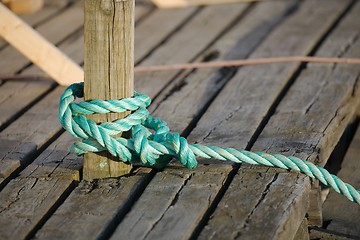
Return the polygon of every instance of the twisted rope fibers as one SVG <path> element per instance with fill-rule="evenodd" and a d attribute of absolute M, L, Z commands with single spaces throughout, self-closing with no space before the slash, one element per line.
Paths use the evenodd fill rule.
<path fill-rule="evenodd" d="M 59 114 L 59 120 L 62 126 L 74 137 L 81 139 L 70 146 L 70 152 L 80 155 L 89 152 L 100 152 L 105 150 L 122 161 L 130 163 L 138 162 L 159 168 L 166 166 L 172 158 L 179 160 L 183 166 L 194 169 L 197 165 L 196 157 L 213 158 L 220 160 L 282 168 L 288 170 L 293 170 L 301 172 L 312 178 L 317 179 L 325 185 L 330 186 L 337 192 L 344 195 L 351 201 L 360 205 L 360 192 L 353 187 L 336 176 L 329 173 L 326 169 L 316 166 L 312 163 L 292 156 L 286 156 L 278 154 L 269 154 L 261 152 L 252 152 L 244 150 L 238 150 L 231 148 L 222 148 L 215 146 L 207 146 L 196 144 L 188 144 L 187 140 L 178 133 L 171 133 L 165 122 L 160 119 L 152 117 L 146 109 L 151 103 L 151 99 L 143 94 L 135 93 L 134 97 L 117 100 L 94 100 L 86 102 L 74 103 L 75 98 L 83 98 L 83 83 L 78 83 L 70 86 L 65 90 L 60 99 Z M 86 118 L 84 115 L 104 113 L 119 113 L 132 110 L 132 113 L 123 119 L 97 124 L 93 121 Z M 127 139 L 120 137 L 113 137 L 121 132 L 131 130 L 132 137 Z"/>

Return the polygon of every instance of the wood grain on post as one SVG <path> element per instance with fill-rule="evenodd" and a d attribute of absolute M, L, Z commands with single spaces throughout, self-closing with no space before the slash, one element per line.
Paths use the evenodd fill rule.
<path fill-rule="evenodd" d="M 134 91 L 133 86 L 134 62 L 134 16 L 135 0 L 85 0 L 85 25 L 84 30 L 85 46 L 84 69 L 85 74 L 84 89 L 84 97 L 86 101 L 94 99 L 101 99 L 105 100 L 114 99 L 118 99 L 132 96 Z M 121 176 L 130 173 L 131 165 L 120 162 L 105 152 L 97 154 L 90 153 L 85 155 L 84 159 L 83 178 L 87 180 Z M 109 122 L 124 117 L 129 113 L 116 114 L 113 113 L 109 114 L 95 114 L 90 117 L 97 122 Z"/>

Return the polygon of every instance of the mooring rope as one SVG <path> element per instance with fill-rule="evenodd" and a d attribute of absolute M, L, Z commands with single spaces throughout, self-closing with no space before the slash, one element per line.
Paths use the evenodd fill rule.
<path fill-rule="evenodd" d="M 151 98 L 143 94 L 135 93 L 134 97 L 117 100 L 94 100 L 86 102 L 74 103 L 75 98 L 83 98 L 83 83 L 77 83 L 68 87 L 60 98 L 59 115 L 59 120 L 61 124 L 73 137 L 83 139 L 72 144 L 70 151 L 78 155 L 90 152 L 98 152 L 106 150 L 113 156 L 118 157 L 121 161 L 130 163 L 137 162 L 160 168 L 166 166 L 172 158 L 179 160 L 183 166 L 194 169 L 197 165 L 196 157 L 214 158 L 219 160 L 281 168 L 301 172 L 312 178 L 317 179 L 326 186 L 330 186 L 337 192 L 344 195 L 351 201 L 360 205 L 360 192 L 353 187 L 336 176 L 329 173 L 326 169 L 316 166 L 312 163 L 292 156 L 286 156 L 278 154 L 271 154 L 260 152 L 252 152 L 244 150 L 238 150 L 231 148 L 222 148 L 215 146 L 206 146 L 198 144 L 188 144 L 187 140 L 178 133 L 171 133 L 165 122 L 160 119 L 152 117 L 146 109 L 151 103 Z M 85 116 L 91 114 L 118 113 L 126 111 L 133 111 L 127 117 L 114 121 L 97 124 Z M 130 129 L 132 136 L 128 139 L 120 137 L 116 138 L 114 136 Z"/>

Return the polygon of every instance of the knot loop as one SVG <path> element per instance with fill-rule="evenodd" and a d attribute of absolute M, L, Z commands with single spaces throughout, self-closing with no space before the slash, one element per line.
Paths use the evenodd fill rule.
<path fill-rule="evenodd" d="M 334 175 L 330 174 L 326 169 L 316 166 L 312 163 L 295 157 L 289 157 L 278 154 L 270 154 L 259 152 L 252 152 L 244 150 L 238 150 L 231 148 L 222 148 L 215 146 L 207 146 L 196 144 L 188 144 L 187 140 L 178 133 L 171 133 L 165 122 L 160 119 L 152 117 L 146 109 L 151 104 L 151 99 L 146 95 L 135 92 L 134 97 L 117 100 L 93 100 L 86 102 L 75 103 L 75 98 L 83 98 L 83 82 L 69 86 L 60 97 L 59 114 L 59 120 L 62 126 L 73 136 L 80 139 L 71 145 L 70 151 L 78 155 L 90 152 L 100 152 L 106 150 L 112 155 L 125 162 L 140 162 L 144 164 L 161 168 L 166 166 L 172 158 L 177 159 L 183 166 L 194 169 L 197 165 L 196 156 L 204 158 L 214 158 L 220 160 L 282 168 L 301 172 L 320 181 L 325 185 L 330 186 L 336 191 L 344 195 L 350 200 L 360 205 L 360 192 Z M 127 117 L 115 121 L 98 124 L 86 118 L 88 114 L 118 113 L 126 111 L 133 111 Z M 131 139 L 126 139 L 122 137 L 114 138 L 121 132 L 131 130 Z"/>

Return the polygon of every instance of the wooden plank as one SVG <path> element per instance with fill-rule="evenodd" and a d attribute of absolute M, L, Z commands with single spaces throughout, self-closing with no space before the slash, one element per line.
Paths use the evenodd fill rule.
<path fill-rule="evenodd" d="M 75 47 L 71 44 L 80 44 L 84 38 L 78 36 L 82 36 L 82 32 L 81 32 L 73 36 L 76 38 L 70 38 L 62 44 L 63 50 L 76 60 L 82 61 L 83 57 L 83 48 L 77 49 L 76 45 Z M 15 160 L 11 163 L 9 167 L 2 169 L 6 172 L 2 176 L 0 173 L 0 183 L 10 176 L 12 172 L 19 168 L 21 161 L 14 157 Z M 12 92 L 17 93 L 12 96 L 16 100 L 22 92 L 15 89 L 20 89 L 24 86 L 24 82 L 17 82 L 8 82 L 4 84 L 0 87 L 0 92 L 5 94 L 1 89 L 8 84 L 13 85 L 6 90 L 12 89 Z M 53 125 L 54 129 L 48 131 L 49 135 L 39 135 L 35 141 L 34 145 L 39 144 L 36 142 L 40 141 L 41 143 L 38 147 L 47 142 L 47 139 L 51 138 L 53 133 L 56 133 L 58 129 L 58 125 Z M 37 92 L 33 96 L 40 96 L 43 91 L 47 91 L 50 87 L 50 85 L 48 86 L 40 84 L 40 86 L 44 87 L 43 89 L 39 88 L 32 88 L 32 92 Z M 8 147 L 0 148 L 0 154 L 9 155 L 13 154 L 11 151 L 11 145 L 9 142 Z M 47 114 L 55 119 L 57 118 L 57 112 L 58 112 L 56 108 L 49 108 Z M 50 96 L 54 96 L 52 100 L 57 102 L 49 104 L 57 104 L 60 94 L 64 89 L 54 91 L 57 92 L 55 96 L 51 92 Z M 28 158 L 34 153 L 32 148 L 28 151 L 24 151 L 22 154 L 27 156 L 26 158 L 26 162 L 31 160 L 33 158 Z M 19 126 L 15 124 L 17 122 L 16 120 L 14 124 L 13 128 L 11 124 L 9 127 L 9 133 L 18 128 Z M 144 52 L 138 52 L 139 56 L 148 54 L 146 53 L 150 51 L 150 49 L 144 49 Z M 19 120 L 23 122 L 26 122 L 28 118 L 26 114 L 24 118 L 22 115 Z M 18 107 L 13 109 L 14 114 L 20 110 L 22 105 Z M 3 138 L 3 141 L 7 142 L 6 138 L 8 138 L 6 134 L 1 137 L 0 133 L 0 138 Z M 163 21 L 170 21 L 172 16 L 168 15 L 169 19 L 163 19 Z M 26 133 L 22 133 L 22 137 L 26 138 Z M 28 131 L 29 135 L 33 134 L 33 131 Z M 188 17 L 185 13 L 184 20 Z M 16 103 L 12 106 L 18 106 Z M 42 103 L 39 105 L 44 106 L 44 104 Z M 174 24 L 174 28 L 178 25 Z M 173 30 L 169 29 L 169 33 Z M 34 109 L 37 109 L 37 104 Z M 21 159 L 25 158 L 22 155 Z M 161 29 L 157 30 L 161 32 Z M 155 34 L 158 32 L 152 32 Z M 21 104 L 25 104 L 22 101 Z M 11 138 L 11 134 L 8 136 Z M 14 143 L 15 146 L 18 143 Z M 55 120 L 54 123 L 58 121 Z M 20 140 L 23 138 L 19 138 Z"/>
<path fill-rule="evenodd" d="M 356 89 L 359 72 L 358 67 L 343 66 L 334 68 L 315 66 L 304 70 L 281 102 L 254 145 L 253 150 L 258 151 L 282 152 L 287 155 L 294 155 L 324 164 L 345 128 L 352 118 L 356 107 L 359 93 Z M 200 237 L 204 238 L 228 235 L 238 232 L 245 239 L 253 239 L 260 236 L 253 230 L 258 227 L 250 223 L 245 230 L 238 227 L 238 219 L 231 220 L 233 206 L 239 200 L 228 191 L 218 206 Z M 261 235 L 261 238 L 267 238 L 289 239 L 293 238 L 293 225 L 298 226 L 305 214 L 306 208 L 303 209 L 298 223 L 293 221 L 295 217 L 288 212 L 294 206 L 290 205 L 287 212 L 274 212 L 271 218 L 263 219 L 263 225 L 266 221 L 266 235 Z M 251 223 L 262 217 L 264 213 L 261 206 L 270 207 L 265 203 L 269 201 L 266 196 L 260 205 L 250 210 L 255 213 L 247 220 Z M 355 56 L 359 54 L 359 46 L 355 43 L 343 56 Z M 334 35 L 330 35 L 327 41 L 331 42 L 338 37 L 345 37 L 335 32 Z M 296 183 L 303 189 L 310 181 L 306 179 L 302 182 Z M 231 117 L 237 119 L 236 115 L 244 117 L 243 113 L 239 111 Z M 352 11 L 348 16 L 354 20 L 357 16 Z M 270 229 L 278 229 L 273 236 L 269 235 Z M 304 195 L 295 196 L 291 194 L 290 198 L 299 199 Z M 278 202 L 282 201 L 283 196 L 278 196 Z M 232 184 L 239 181 L 235 176 Z M 288 183 L 295 184 L 290 178 Z M 332 7 L 336 6 L 336 2 L 332 2 Z M 342 24 L 336 29 L 342 29 Z M 343 21 L 345 25 L 350 21 Z M 221 218 L 222 224 L 218 225 Z M 279 228 L 279 222 L 283 223 Z M 334 107 L 329 110 L 329 106 Z M 304 194 L 309 194 L 305 190 Z M 279 217 L 280 213 L 284 217 Z"/>
<path fill-rule="evenodd" d="M 214 189 L 207 188 L 207 191 L 195 191 L 186 187 L 190 184 L 197 186 L 206 186 L 211 178 L 216 184 L 216 188 L 221 187 L 226 176 L 218 172 L 227 172 L 231 170 L 230 166 L 219 165 L 217 174 L 211 174 L 206 181 L 199 179 L 191 178 L 185 184 L 183 179 L 175 174 L 180 170 L 167 171 L 165 176 L 157 174 L 133 208 L 120 224 L 111 239 L 116 239 L 121 236 L 130 239 L 142 239 L 149 234 L 156 223 L 161 220 L 164 215 L 174 207 L 172 202 L 162 201 L 161 205 L 152 204 L 149 200 L 157 196 L 168 199 L 176 199 L 184 204 L 188 204 L 184 199 L 195 199 L 191 194 L 197 194 L 195 203 L 199 210 L 186 212 L 189 217 L 184 218 L 184 222 L 175 217 L 169 222 L 173 225 L 175 221 L 181 221 L 184 232 L 178 231 L 171 231 L 171 239 L 177 239 L 182 233 L 184 238 L 190 235 L 196 224 L 188 220 L 192 217 L 199 221 L 198 215 L 200 211 L 204 213 L 214 198 Z M 185 78 L 179 78 L 170 86 L 168 91 L 164 91 L 153 104 L 154 116 L 164 118 L 172 130 L 181 132 L 185 130 L 194 119 L 198 118 L 209 103 L 233 75 L 234 71 L 222 69 L 210 69 L 208 70 L 199 70 Z M 234 59 L 247 57 L 267 35 L 287 14 L 293 8 L 293 4 L 285 3 L 277 3 L 275 4 L 260 4 L 212 46 L 199 58 L 211 55 L 215 52 L 219 54 L 218 59 Z M 175 215 L 184 209 L 184 205 L 176 205 Z M 166 189 L 156 179 L 166 178 Z M 188 174 L 197 174 L 201 175 L 205 173 L 188 171 Z M 193 224 L 186 229 L 184 223 Z M 209 171 L 205 166 L 203 172 Z M 162 233 L 165 238 L 170 236 Z M 182 188 L 187 189 L 184 194 Z M 185 107 L 188 111 L 182 111 Z M 161 196 L 156 192 L 162 192 Z M 168 192 L 168 188 L 173 192 Z"/>
<path fill-rule="evenodd" d="M 151 202 L 147 201 L 146 205 L 148 208 L 158 212 L 156 216 L 141 217 L 144 215 L 142 206 L 146 200 L 141 197 L 118 227 L 114 235 L 114 239 L 120 236 L 129 236 L 129 238 L 137 238 L 154 237 L 158 238 L 160 233 L 162 238 L 169 238 L 176 239 L 185 238 L 196 228 L 202 217 L 209 207 L 213 198 L 209 197 L 197 198 L 184 198 L 179 194 L 174 205 L 168 206 L 168 208 L 154 204 L 150 206 Z M 211 93 L 214 89 L 212 81 L 220 85 L 221 73 L 226 72 L 222 68 L 219 72 L 207 70 L 198 70 L 194 73 L 189 75 L 187 79 L 178 82 L 178 86 L 174 91 L 170 91 L 171 95 L 160 101 L 159 105 L 155 111 L 155 115 L 163 117 L 175 131 L 182 131 L 187 127 L 186 123 L 190 123 L 197 115 L 202 113 L 201 108 L 207 107 L 208 103 L 202 103 L 207 96 L 209 102 L 216 93 Z M 309 9 L 313 9 L 315 3 L 308 1 L 298 11 L 281 25 L 281 28 L 275 30 L 252 56 L 261 55 L 266 53 L 270 55 L 269 50 L 275 52 L 281 50 L 281 54 L 288 52 L 299 54 L 306 53 L 311 49 L 336 19 L 336 16 L 326 16 L 329 9 L 314 13 L 309 16 Z M 251 75 L 242 68 L 228 84 L 233 84 L 222 97 L 228 101 L 236 101 L 240 102 L 242 106 L 247 106 L 248 113 L 244 116 L 249 124 L 253 123 L 259 125 L 263 117 L 266 113 L 280 90 L 285 86 L 284 82 L 276 83 L 277 92 L 274 90 L 267 93 L 266 98 L 262 101 L 268 104 L 259 112 L 249 109 L 261 107 L 257 104 L 253 106 L 254 101 L 249 95 L 255 93 L 256 87 L 249 88 L 246 86 L 240 89 L 242 94 L 234 94 L 229 98 L 230 92 L 240 88 L 233 86 L 239 84 L 239 78 L 247 79 L 251 76 L 254 76 L 254 86 L 259 85 L 264 81 L 262 71 L 256 74 L 258 68 L 254 68 Z M 293 183 L 290 187 L 286 179 L 286 175 L 282 174 L 276 179 L 269 173 L 268 179 L 274 189 L 279 189 L 268 195 L 268 199 L 280 192 L 290 196 L 293 193 L 301 194 L 302 197 L 297 199 L 293 197 L 283 201 L 284 206 L 293 206 L 292 200 L 298 203 L 298 209 L 294 208 L 290 211 L 300 220 L 299 225 L 293 227 L 296 231 L 304 217 L 306 209 L 303 205 L 307 198 L 305 192 L 309 190 L 309 186 L 305 184 L 306 188 L 294 188 Z M 225 137 L 233 131 L 239 132 L 239 126 L 246 125 L 242 121 L 241 125 L 236 124 L 237 118 L 234 122 L 234 128 L 224 130 L 223 136 L 218 136 L 209 140 L 218 145 L 244 147 L 256 130 L 255 124 L 245 135 L 245 132 L 241 138 L 236 137 L 230 138 Z M 287 66 L 279 66 L 276 68 L 272 67 L 269 78 L 269 86 L 275 84 L 271 77 L 279 73 L 279 69 L 285 72 L 280 76 L 285 82 L 296 68 Z M 210 129 L 201 125 L 212 119 L 204 118 L 196 125 L 195 132 L 198 127 L 197 135 L 190 135 L 191 142 L 200 141 L 204 138 Z M 297 33 L 306 36 L 307 41 L 299 37 L 298 39 L 295 35 L 293 39 L 285 44 L 278 39 L 285 35 L 291 30 L 297 31 L 295 29 L 308 29 L 306 32 L 302 31 Z M 271 22 L 265 16 L 269 9 L 275 9 L 266 4 L 261 6 L 257 11 L 258 16 L 264 16 L 263 22 Z M 266 186 L 261 185 L 260 191 L 259 195 L 250 196 L 245 193 L 246 199 L 251 198 L 249 201 L 255 204 L 260 200 L 264 193 Z M 239 41 L 242 45 L 237 45 L 239 48 L 232 52 L 234 58 L 242 55 L 247 46 L 246 42 Z M 216 111 L 225 118 L 229 115 L 223 113 L 232 105 L 224 103 L 217 105 Z M 331 8 L 331 12 L 335 11 L 338 17 L 347 5 L 337 5 L 333 0 Z M 253 191 L 254 186 L 251 182 L 261 182 L 261 180 L 257 180 L 258 174 L 254 174 L 254 171 L 261 171 L 258 169 L 254 170 L 250 169 L 251 173 L 246 176 L 253 176 L 250 182 L 251 188 L 247 191 Z M 178 214 L 184 209 L 182 204 L 197 202 L 201 202 L 200 206 L 187 205 L 191 214 Z M 253 29 L 248 29 L 249 33 L 259 33 L 256 28 L 265 24 L 260 22 L 254 22 Z M 326 20 L 313 27 L 311 21 L 319 17 L 323 17 Z M 298 179 L 299 182 L 307 182 L 303 175 L 294 174 L 291 179 Z M 305 16 L 310 19 L 305 27 L 301 21 Z M 255 19 L 249 18 L 247 22 L 245 17 L 243 26 L 245 26 Z M 244 38 L 238 28 L 233 34 L 237 32 L 240 34 L 236 40 Z M 281 17 L 282 15 L 273 10 L 275 19 Z M 250 209 L 233 207 L 232 210 L 239 209 L 239 211 L 245 211 Z M 183 192 L 187 187 L 192 182 L 191 178 L 183 188 Z M 214 238 L 230 238 L 227 234 Z M 153 183 L 151 182 L 146 190 L 151 189 Z M 230 41 L 229 46 L 232 51 L 231 44 L 237 44 Z M 218 164 L 212 167 L 208 166 L 208 168 L 218 168 Z M 216 183 L 218 180 L 215 176 L 212 180 Z M 215 105 L 216 99 L 208 111 Z M 287 6 L 278 4 L 279 8 Z M 217 121 L 213 126 L 220 125 Z M 254 41 L 250 37 L 249 42 Z M 186 109 L 189 111 L 183 111 L 180 109 Z M 156 194 L 147 193 L 150 196 Z M 282 206 L 277 205 L 279 210 Z M 260 88 L 258 94 L 261 95 Z M 252 197 L 256 200 L 251 201 Z M 240 204 L 241 200 L 236 202 Z M 162 218 L 158 218 L 159 214 Z M 225 39 L 223 44 L 226 44 Z"/>
<path fill-rule="evenodd" d="M 27 111 L 22 117 L 13 122 L 10 126 L 3 130 L 0 134 L 0 183 L 7 179 L 13 172 L 25 165 L 29 164 L 33 159 L 37 151 L 60 131 L 61 127 L 57 119 L 58 100 L 65 88 L 58 87 L 32 108 Z"/>
<path fill-rule="evenodd" d="M 112 0 L 100 1 L 85 0 L 85 16 L 84 37 L 85 41 L 84 70 L 85 74 L 84 87 L 84 100 L 88 101 L 96 99 L 107 100 L 126 98 L 133 96 L 134 92 L 134 32 L 135 24 L 134 20 L 135 0 L 129 0 L 118 2 L 113 2 Z M 89 153 L 84 155 L 83 179 L 89 181 L 98 179 L 123 176 L 130 173 L 131 169 L 131 164 L 124 163 L 115 159 L 108 153 Z M 88 117 L 92 120 L 98 123 L 107 122 L 111 122 L 125 117 L 131 112 L 120 113 L 98 114 Z"/>
<path fill-rule="evenodd" d="M 323 206 L 324 221 L 328 221 L 331 223 L 325 228 L 328 230 L 337 233 L 347 235 L 360 237 L 360 225 L 358 220 L 360 217 L 360 210 L 357 204 L 346 201 L 343 197 L 339 195 L 335 192 L 331 190 Z M 358 128 L 344 159 L 341 165 L 341 169 L 337 174 L 340 178 L 354 186 L 356 189 L 360 189 L 360 168 L 358 160 L 359 160 L 360 148 L 360 128 Z"/>
<path fill-rule="evenodd" d="M 99 210 L 99 209 L 86 208 L 85 206 L 83 211 L 79 212 L 77 216 L 74 216 L 71 212 L 70 206 L 79 205 L 79 206 L 83 204 L 79 202 L 82 198 L 78 196 L 79 192 L 77 191 L 73 191 L 70 197 L 72 200 L 67 199 L 64 203 L 58 210 L 52 218 L 46 223 L 35 237 L 42 238 L 49 238 L 59 236 L 55 229 L 58 229 L 58 224 L 68 222 L 68 217 L 73 216 L 69 225 L 71 228 L 66 227 L 68 233 L 79 239 L 86 239 L 89 235 L 93 236 L 102 233 L 106 227 L 105 224 L 110 221 L 114 213 L 112 209 L 117 209 L 120 204 L 119 202 L 114 202 L 112 206 L 108 203 L 104 203 L 104 207 Z M 100 221 L 95 222 L 97 223 L 92 223 L 91 228 L 92 229 L 90 233 L 82 233 L 82 231 L 88 231 L 82 218 L 88 218 L 88 215 L 92 215 L 95 210 L 99 215 L 98 210 L 105 217 Z M 100 200 L 102 199 L 100 192 L 91 192 L 88 201 L 89 205 L 95 204 L 96 206 L 100 204 L 102 205 Z M 217 13 L 214 8 L 212 11 L 207 11 L 207 14 L 214 14 L 213 17 L 218 20 L 223 11 Z M 229 15 L 231 12 L 233 19 L 241 13 L 240 9 L 246 9 L 238 7 L 236 11 L 229 11 Z M 205 19 L 205 15 L 198 15 L 193 19 L 199 28 L 199 19 L 195 21 L 198 16 L 201 20 L 208 19 L 208 15 Z M 120 212 L 126 211 L 128 206 L 124 203 L 120 203 L 125 205 L 125 207 L 120 207 Z M 128 192 L 124 193 L 114 190 L 114 194 L 128 194 Z M 187 25 L 182 29 L 188 29 L 185 31 L 190 31 L 191 27 Z M 222 24 L 223 28 L 230 23 L 229 21 Z M 169 42 L 172 49 L 174 47 L 173 43 Z M 143 184 L 143 181 L 136 183 L 139 185 Z M 147 83 L 148 84 L 153 85 L 152 81 Z M 95 199 L 100 202 L 96 203 L 93 200 Z M 218 34 L 212 33 L 215 37 Z M 203 44 L 208 44 L 205 40 Z M 135 191 L 131 193 L 137 195 Z M 192 31 L 195 35 L 196 30 Z M 118 198 L 121 196 L 113 196 Z M 181 36 L 180 31 L 178 36 Z M 148 183 L 148 180 L 144 181 Z M 112 214 L 108 213 L 112 212 Z"/>
<path fill-rule="evenodd" d="M 68 147 L 74 139 L 69 134 L 64 134 L 47 148 L 35 161 L 22 171 L 18 177 L 10 182 L 0 193 L 0 208 L 2 213 L 0 217 L 0 221 L 8 227 L 0 230 L 2 235 L 9 239 L 23 239 L 31 236 L 32 232 L 38 228 L 54 210 L 74 186 L 74 180 L 78 181 L 80 177 L 79 172 L 81 165 L 81 158 L 75 157 L 68 152 Z M 15 199 L 13 192 L 17 190 L 21 190 Z M 69 46 L 62 45 L 70 48 L 66 50 L 74 49 L 70 46 L 72 41 L 68 42 Z M 79 57 L 79 54 L 75 53 L 74 58 Z M 56 111 L 53 111 L 53 115 L 56 115 Z M 16 233 L 12 232 L 16 229 Z"/>
<path fill-rule="evenodd" d="M 79 64 L 83 64 L 84 58 L 84 32 L 82 27 L 81 29 L 72 34 L 64 41 L 59 44 L 59 49 Z M 153 15 L 158 15 L 155 13 L 151 15 L 152 7 L 147 5 L 141 4 L 136 4 L 135 11 L 135 23 L 139 25 L 137 27 L 135 30 L 137 35 L 144 30 L 146 30 L 142 28 L 143 25 L 147 25 Z M 27 76 L 48 77 L 44 72 L 35 65 L 31 65 L 20 72 L 20 75 Z M 144 48 L 143 45 L 148 43 L 149 41 L 144 41 L 144 39 L 138 39 L 135 43 L 138 48 L 143 48 L 142 52 L 138 50 L 135 53 L 135 59 L 136 57 L 140 58 L 147 54 L 152 48 Z M 156 36 L 161 36 L 164 34 L 168 34 L 168 31 L 171 31 L 173 29 L 167 30 L 163 28 L 161 32 L 159 29 L 153 29 L 154 31 L 150 33 L 146 36 L 150 36 L 150 34 L 156 34 Z M 153 42 L 153 46 L 154 45 L 162 40 L 164 38 L 158 38 L 157 42 Z M 144 19 L 143 18 L 151 14 L 148 18 Z M 177 22 L 169 21 L 176 25 Z M 146 20 L 139 23 L 138 21 L 140 20 Z M 151 38 L 150 42 L 152 42 L 154 38 Z M 141 34 L 143 36 L 145 35 Z"/>
<path fill-rule="evenodd" d="M 0 221 L 4 227 L 0 228 L 0 233 L 3 239 L 24 239 L 28 238 L 32 230 L 36 229 L 47 216 L 66 196 L 70 190 L 74 188 L 75 182 L 79 180 L 79 171 L 81 167 L 81 158 L 69 154 L 67 149 L 73 138 L 68 134 L 63 134 L 56 142 L 51 145 L 30 165 L 15 179 L 10 182 L 0 193 Z"/>
<path fill-rule="evenodd" d="M 40 98 L 49 91 L 53 85 L 53 82 L 49 81 L 35 81 L 28 80 L 24 81 L 11 81 L 3 84 L 0 88 L 0 107 L 1 111 L 0 120 L 0 130 L 5 128 L 11 121 L 23 113 L 30 106 L 36 101 L 42 99 Z"/>
<path fill-rule="evenodd" d="M 192 18 L 194 14 L 198 12 L 198 9 L 194 8 L 186 8 L 188 9 L 166 10 L 156 10 L 144 21 L 140 25 L 136 25 L 135 34 L 135 62 L 136 64 L 143 60 L 146 56 L 152 52 L 167 39 L 170 38 L 173 33 L 181 28 L 188 21 Z"/>
<path fill-rule="evenodd" d="M 118 179 L 106 179 L 97 181 L 92 183 L 82 182 L 80 184 L 61 207 L 54 213 L 46 224 L 36 235 L 36 239 L 47 239 L 55 237 L 57 239 L 91 239 L 102 234 L 107 234 L 102 232 L 103 228 L 111 222 L 111 219 L 116 217 L 118 208 L 123 207 L 123 204 L 131 200 L 131 192 L 137 191 L 141 186 L 138 182 L 147 176 L 143 174 L 139 174 L 131 177 L 125 177 Z M 84 228 L 79 230 L 79 225 Z"/>
<path fill-rule="evenodd" d="M 79 29 L 83 24 L 83 10 L 80 4 L 81 4 L 81 0 L 55 17 L 51 19 L 44 24 L 35 29 L 52 44 L 56 44 L 60 42 L 65 39 L 69 35 Z M 3 58 L 8 60 L 6 61 L 0 61 L 0 74 L 9 76 L 14 74 L 30 63 L 30 61 L 13 48 L 9 46 L 4 48 L 0 53 Z M 59 29 L 63 29 L 60 32 Z"/>
<path fill-rule="evenodd" d="M 156 49 L 148 58 L 141 62 L 141 66 L 168 64 L 193 61 L 198 55 L 218 38 L 226 28 L 231 27 L 234 21 L 241 16 L 243 11 L 249 6 L 245 4 L 230 4 L 228 5 L 222 5 L 207 7 L 201 11 L 184 26 L 180 30 L 175 32 L 167 41 Z M 135 87 L 136 91 L 147 93 L 152 99 L 156 96 L 160 89 L 164 88 L 172 79 L 178 75 L 180 71 L 168 71 L 170 72 L 147 73 L 141 73 L 135 74 Z M 179 51 L 179 47 L 186 46 L 186 51 Z M 156 89 L 152 86 L 156 84 Z M 152 84 L 148 84 L 150 80 Z"/>
<path fill-rule="evenodd" d="M 24 79 L 20 81 L 8 81 L 0 87 L 0 109 L 2 109 L 2 113 L 0 116 L 0 129 L 4 128 L 11 121 L 22 113 L 30 106 L 53 88 L 54 83 L 50 81 L 33 81 Z M 83 28 L 73 34 L 58 46 L 60 50 L 72 59 L 79 64 L 83 63 L 84 55 L 84 50 L 83 45 L 84 41 L 83 32 Z M 39 68 L 32 64 L 21 72 L 22 77 L 30 76 L 34 76 L 35 79 L 47 77 Z M 142 5 L 138 5 L 136 8 L 135 15 L 136 19 L 140 19 L 150 12 L 151 7 Z M 139 55 L 148 53 L 144 48 L 144 52 L 139 52 Z"/>

